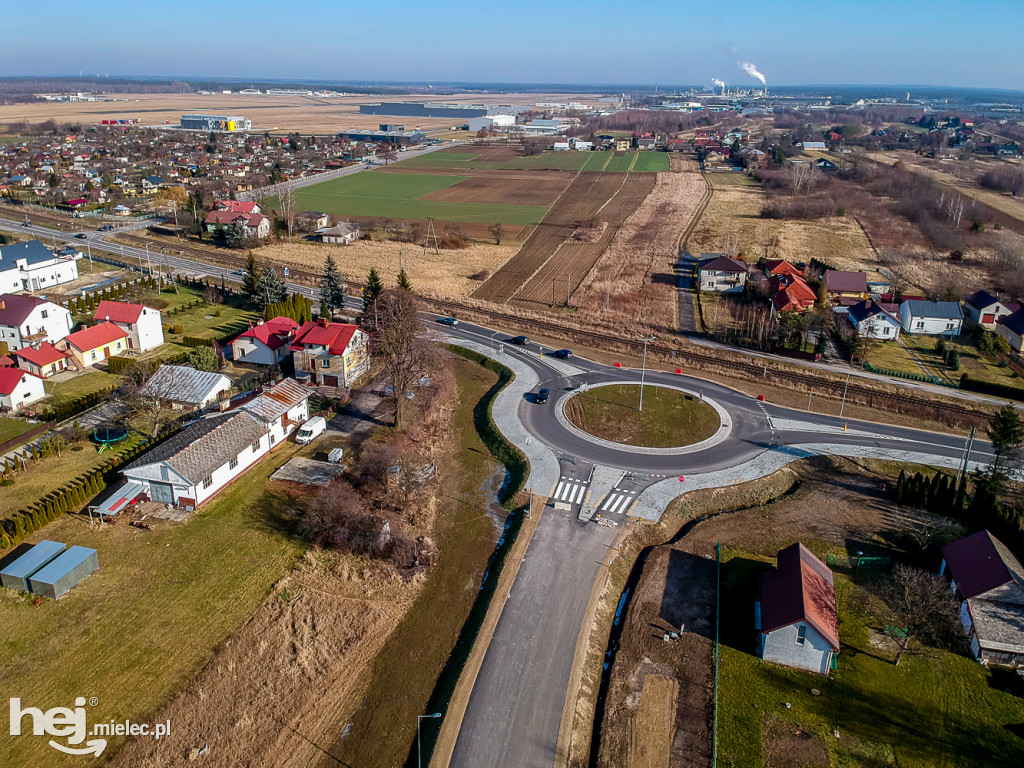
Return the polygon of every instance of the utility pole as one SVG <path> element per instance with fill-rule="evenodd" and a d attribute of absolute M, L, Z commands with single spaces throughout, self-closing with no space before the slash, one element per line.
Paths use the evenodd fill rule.
<path fill-rule="evenodd" d="M 150 246 L 148 242 L 146 243 L 147 263 L 147 267 L 149 274 L 152 274 L 152 270 L 150 252 Z"/>
<path fill-rule="evenodd" d="M 643 398 L 643 394 L 645 378 L 646 361 L 647 347 L 648 343 L 655 340 L 656 336 L 652 335 L 647 337 L 637 337 L 637 341 L 643 342 L 644 346 L 642 368 L 640 391 L 639 406 L 638 410 L 642 412 Z"/>
<path fill-rule="evenodd" d="M 956 477 L 956 484 L 958 487 L 962 476 L 966 477 L 968 470 L 969 460 L 972 449 L 977 427 L 972 427 L 971 432 L 965 443 L 962 465 Z"/>
<path fill-rule="evenodd" d="M 845 405 L 845 401 L 847 393 L 847 390 L 852 373 L 848 373 L 848 376 L 844 388 L 841 406 L 839 417 L 842 418 Z"/>

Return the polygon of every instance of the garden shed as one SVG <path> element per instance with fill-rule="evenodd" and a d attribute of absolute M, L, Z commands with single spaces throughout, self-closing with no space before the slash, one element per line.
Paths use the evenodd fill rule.
<path fill-rule="evenodd" d="M 84 578 L 99 568 L 97 553 L 94 549 L 75 545 L 66 551 L 30 577 L 29 582 L 32 593 L 53 599 L 59 598 L 75 586 Z"/>
<path fill-rule="evenodd" d="M 43 540 L 9 564 L 0 571 L 0 582 L 2 586 L 25 591 L 29 591 L 29 578 L 34 574 L 59 556 L 66 548 L 66 544 L 48 540 Z"/>

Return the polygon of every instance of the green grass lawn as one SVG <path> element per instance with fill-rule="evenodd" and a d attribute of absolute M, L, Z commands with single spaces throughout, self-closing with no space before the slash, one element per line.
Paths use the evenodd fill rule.
<path fill-rule="evenodd" d="M 120 384 L 120 377 L 102 371 L 91 369 L 66 381 L 58 382 L 47 380 L 44 384 L 48 397 L 38 403 L 37 407 L 54 407 L 76 399 Z"/>
<path fill-rule="evenodd" d="M 1020 765 L 1022 742 L 1016 730 L 1024 720 L 1024 700 L 1003 691 L 1006 677 L 965 657 L 945 651 L 918 648 L 914 643 L 898 668 L 891 664 L 892 653 L 869 644 L 869 628 L 881 631 L 882 623 L 872 615 L 869 595 L 846 574 L 835 573 L 840 620 L 841 651 L 834 679 L 764 663 L 753 654 L 753 601 L 757 591 L 757 575 L 772 565 L 746 553 L 724 551 L 722 571 L 723 615 L 719 701 L 719 765 L 752 768 L 766 765 L 762 739 L 766 730 L 788 735 L 800 730 L 814 734 L 828 756 L 828 765 L 861 768 L 898 765 L 904 768 L 958 768 Z"/>
<path fill-rule="evenodd" d="M 716 411 L 709 405 L 679 390 L 648 385 L 644 388 L 643 411 L 638 411 L 640 386 L 631 384 L 596 387 L 576 395 L 566 403 L 566 416 L 578 427 L 601 438 L 625 444 L 651 447 L 672 447 L 692 444 L 708 438 L 718 430 L 720 421 Z"/>
<path fill-rule="evenodd" d="M 599 151 L 589 153 L 587 161 L 583 169 L 585 171 L 604 171 L 613 157 L 614 153 L 609 151 Z"/>
<path fill-rule="evenodd" d="M 634 151 L 632 152 L 626 152 L 621 155 L 616 153 L 609 162 L 605 170 L 609 172 L 625 172 L 631 170 L 635 162 L 639 152 Z"/>
<path fill-rule="evenodd" d="M 296 190 L 297 203 L 303 209 L 315 209 L 339 215 L 420 219 L 432 218 L 441 221 L 476 223 L 488 223 L 500 221 L 508 225 L 530 225 L 540 223 L 549 208 L 545 206 L 505 205 L 422 200 L 423 196 L 458 184 L 468 177 L 453 176 L 377 173 L 370 171 L 337 178 Z"/>
<path fill-rule="evenodd" d="M 27 420 L 18 418 L 0 417 L 0 443 L 4 443 L 29 431 L 37 425 L 30 424 Z"/>
<path fill-rule="evenodd" d="M 639 153 L 635 164 L 633 168 L 634 171 L 667 172 L 670 170 L 670 161 L 668 153 L 662 152 L 643 151 Z"/>
<path fill-rule="evenodd" d="M 283 499 L 267 491 L 268 475 L 300 450 L 291 443 L 282 446 L 184 524 L 158 523 L 152 531 L 142 531 L 123 524 L 89 527 L 87 520 L 67 515 L 31 537 L 32 542 L 47 538 L 98 549 L 100 569 L 58 601 L 44 600 L 38 608 L 20 592 L 0 588 L 0 687 L 34 706 L 72 706 L 75 696 L 95 696 L 99 701 L 89 713 L 90 723 L 112 719 L 145 722 L 208 662 L 214 652 L 263 600 L 274 583 L 292 568 L 307 546 L 291 534 L 283 518 Z M 79 765 L 81 757 L 63 757 L 49 747 L 45 738 L 8 739 L 3 746 L 4 765 Z M 114 748 L 123 739 L 113 738 Z"/>

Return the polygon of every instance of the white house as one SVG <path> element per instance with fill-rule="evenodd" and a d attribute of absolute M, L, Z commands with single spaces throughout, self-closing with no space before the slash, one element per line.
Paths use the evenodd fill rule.
<path fill-rule="evenodd" d="M 858 336 L 864 338 L 884 340 L 895 340 L 899 338 L 901 326 L 898 316 L 898 307 L 894 304 L 881 304 L 872 300 L 867 300 L 848 308 L 847 317 L 857 332 Z"/>
<path fill-rule="evenodd" d="M 95 311 L 93 319 L 98 322 L 111 322 L 124 331 L 127 337 L 128 348 L 142 352 L 164 344 L 162 317 L 160 311 L 140 304 L 101 300 Z"/>
<path fill-rule="evenodd" d="M 980 289 L 966 300 L 964 307 L 967 315 L 971 320 L 992 331 L 1002 318 L 1010 315 L 1020 309 L 1020 305 L 1012 302 L 1002 302 L 987 292 Z"/>
<path fill-rule="evenodd" d="M 235 362 L 269 365 L 281 364 L 291 353 L 289 345 L 299 325 L 291 318 L 283 317 L 275 317 L 265 322 L 261 320 L 256 326 L 251 327 L 232 341 L 233 358 Z"/>
<path fill-rule="evenodd" d="M 1006 338 L 1013 350 L 1020 353 L 1024 344 L 1024 309 L 1021 309 L 1008 316 L 1001 318 L 997 324 L 994 331 L 996 335 Z"/>
<path fill-rule="evenodd" d="M 78 266 L 74 257 L 56 255 L 44 246 L 42 242 L 37 240 L 0 247 L 0 292 L 38 291 L 47 289 L 78 279 Z"/>
<path fill-rule="evenodd" d="M 959 302 L 906 300 L 900 305 L 899 316 L 904 331 L 916 334 L 956 336 L 960 334 L 963 321 L 963 313 Z"/>
<path fill-rule="evenodd" d="M 188 412 L 200 410 L 217 401 L 220 394 L 231 388 L 231 381 L 227 376 L 214 372 L 200 371 L 190 367 L 174 365 L 162 365 L 150 378 L 138 392 L 145 397 L 165 402 L 173 409 Z"/>
<path fill-rule="evenodd" d="M 840 649 L 838 629 L 839 625 L 832 571 L 800 543 L 777 552 L 777 569 L 760 576 L 760 600 L 755 605 L 755 627 L 759 631 L 758 652 L 763 659 L 780 664 L 826 675 Z"/>
<path fill-rule="evenodd" d="M 319 229 L 316 234 L 320 238 L 321 242 L 335 244 L 348 244 L 358 239 L 360 234 L 358 226 L 350 223 L 341 222 L 333 227 Z"/>
<path fill-rule="evenodd" d="M 18 368 L 0 367 L 0 411 L 19 411 L 25 406 L 41 399 L 46 396 L 43 380 L 33 374 Z"/>
<path fill-rule="evenodd" d="M 739 292 L 743 290 L 747 277 L 747 265 L 743 262 L 729 257 L 723 254 L 702 254 L 699 264 L 699 283 L 701 291 L 724 292 Z"/>
<path fill-rule="evenodd" d="M 308 415 L 308 390 L 293 380 L 287 379 L 264 391 L 235 410 L 206 417 L 167 440 L 126 467 L 121 473 L 128 484 L 122 495 L 145 496 L 154 501 L 192 508 L 199 507 L 236 479 L 284 440 Z"/>
<path fill-rule="evenodd" d="M 11 351 L 45 341 L 54 342 L 60 341 L 68 336 L 73 326 L 72 314 L 68 310 L 54 303 L 33 296 L 10 294 L 2 294 L 0 298 L 0 341 L 5 342 Z"/>
<path fill-rule="evenodd" d="M 960 618 L 974 656 L 983 663 L 1017 668 L 1024 667 L 1024 568 L 1004 544 L 995 538 L 985 529 L 943 547 L 940 573 L 950 574 L 952 588 L 961 602 Z"/>

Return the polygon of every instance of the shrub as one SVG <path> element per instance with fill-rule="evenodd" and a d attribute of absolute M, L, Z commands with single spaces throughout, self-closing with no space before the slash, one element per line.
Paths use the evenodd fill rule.
<path fill-rule="evenodd" d="M 177 324 L 172 327 L 171 332 L 176 335 L 183 334 L 185 329 L 183 325 Z"/>

